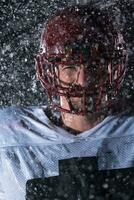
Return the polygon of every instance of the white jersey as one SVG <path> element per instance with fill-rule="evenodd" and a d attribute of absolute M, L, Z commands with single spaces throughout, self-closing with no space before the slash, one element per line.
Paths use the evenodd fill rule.
<path fill-rule="evenodd" d="M 5 108 L 0 110 L 0 183 L 0 200 L 25 200 L 26 190 L 26 184 L 27 180 L 34 178 L 50 177 L 59 175 L 59 168 L 58 164 L 60 160 L 77 157 L 92 157 L 96 156 L 98 161 L 98 170 L 133 167 L 134 159 L 134 117 L 123 113 L 116 116 L 110 116 L 105 119 L 95 127 L 78 135 L 72 135 L 66 130 L 53 124 L 44 112 L 45 107 L 18 107 L 12 106 L 14 107 Z"/>

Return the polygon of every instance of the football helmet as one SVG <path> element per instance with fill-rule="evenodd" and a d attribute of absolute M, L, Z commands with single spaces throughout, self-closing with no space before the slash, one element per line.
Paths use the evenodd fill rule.
<path fill-rule="evenodd" d="M 84 115 L 89 112 L 92 113 L 103 112 L 114 105 L 117 99 L 118 93 L 122 83 L 126 69 L 127 55 L 126 45 L 122 36 L 118 28 L 110 15 L 107 11 L 100 11 L 99 9 L 93 8 L 87 5 L 78 5 L 76 6 L 68 7 L 58 12 L 49 19 L 42 33 L 41 40 L 41 50 L 36 58 L 37 76 L 46 92 L 53 108 L 57 108 L 65 112 L 74 113 L 80 115 Z M 86 84 L 80 85 L 77 80 L 81 66 L 84 66 L 84 72 L 86 76 Z M 81 109 L 76 108 L 72 105 L 71 98 L 83 98 L 83 108 Z M 68 103 L 69 109 L 63 108 L 60 102 L 60 97 L 64 97 Z M 64 67 L 65 65 L 68 70 L 68 78 L 60 73 L 60 68 Z"/>

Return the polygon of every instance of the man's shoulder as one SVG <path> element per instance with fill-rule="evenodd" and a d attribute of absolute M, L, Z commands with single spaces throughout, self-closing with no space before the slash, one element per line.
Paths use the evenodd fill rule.
<path fill-rule="evenodd" d="M 126 110 L 126 111 L 119 113 L 115 115 L 112 115 L 108 117 L 109 120 L 105 123 L 107 128 L 109 128 L 107 129 L 111 131 L 109 131 L 111 136 L 115 136 L 115 137 L 120 135 L 123 136 L 125 134 L 129 134 L 133 132 L 134 135 L 133 129 L 134 131 L 134 116 L 132 112 L 130 111 L 132 110 Z"/>
<path fill-rule="evenodd" d="M 0 110 L 0 123 L 3 122 L 8 121 L 8 120 L 11 116 L 12 114 L 10 113 L 14 113 L 13 112 L 16 107 L 15 106 L 11 106 L 7 107 L 8 106 L 4 107 L 1 107 Z"/>
<path fill-rule="evenodd" d="M 0 109 L 0 125 L 2 122 L 2 124 L 4 123 L 5 124 L 12 121 L 16 121 L 20 119 L 25 116 L 30 116 L 31 113 L 31 115 L 33 114 L 34 116 L 38 116 L 42 109 L 42 107 L 36 106 L 16 106 L 12 105 L 14 106 L 10 106 L 2 107 Z M 45 105 L 44 108 L 45 110 Z M 44 114 L 45 116 L 45 111 Z"/>
<path fill-rule="evenodd" d="M 123 168 L 134 167 L 133 161 L 134 153 L 134 116 L 132 110 L 128 110 L 113 116 L 109 117 L 109 122 L 106 127 L 108 132 L 107 137 L 104 138 L 98 151 L 98 166 L 100 170 L 117 169 Z"/>
<path fill-rule="evenodd" d="M 33 143 L 42 143 L 46 142 L 47 144 L 47 139 L 49 136 L 49 140 L 54 134 L 55 136 L 56 132 L 54 129 L 54 127 L 49 119 L 45 113 L 46 106 L 26 106 L 28 107 L 20 106 L 12 106 L 8 107 L 2 108 L 0 110 L 0 128 L 1 132 L 0 137 L 1 139 L 0 144 L 4 144 L 5 146 L 10 145 L 23 145 L 28 143 L 32 144 Z M 7 140 L 8 137 L 8 142 Z"/>
<path fill-rule="evenodd" d="M 134 134 L 133 129 L 134 131 L 134 115 L 132 111 L 130 110 L 128 110 L 118 115 L 117 118 L 116 125 L 118 126 L 119 132 L 122 132 L 121 135 L 127 135 L 128 132 L 129 135 Z"/>

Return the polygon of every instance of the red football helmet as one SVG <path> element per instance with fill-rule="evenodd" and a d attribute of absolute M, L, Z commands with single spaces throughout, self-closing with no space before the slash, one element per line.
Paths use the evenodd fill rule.
<path fill-rule="evenodd" d="M 117 27 L 107 11 L 102 11 L 92 8 L 87 5 L 78 5 L 76 6 L 68 7 L 61 11 L 57 12 L 57 14 L 51 17 L 42 33 L 41 42 L 41 52 L 37 55 L 36 60 L 37 74 L 40 81 L 48 96 L 52 106 L 66 112 L 84 115 L 88 112 L 103 112 L 114 104 L 117 99 L 117 95 L 120 88 L 125 73 L 127 57 L 125 42 Z M 59 66 L 67 66 L 71 69 L 75 68 L 77 76 L 70 82 L 59 76 Z M 86 66 L 84 68 L 87 79 L 85 86 L 77 83 L 77 79 L 79 72 L 80 65 Z M 76 98 L 84 98 L 83 110 L 74 108 L 71 102 L 71 98 Z M 68 100 L 69 109 L 64 109 L 60 103 L 60 97 L 64 96 Z M 70 76 L 73 76 L 73 70 L 72 70 L 72 74 L 70 70 Z M 102 98 L 105 103 L 102 103 Z"/>

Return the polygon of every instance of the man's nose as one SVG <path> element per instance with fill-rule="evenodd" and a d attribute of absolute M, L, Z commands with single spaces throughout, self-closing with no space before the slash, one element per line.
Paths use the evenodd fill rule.
<path fill-rule="evenodd" d="M 77 79 L 77 83 L 82 86 L 84 87 L 86 83 L 86 76 L 85 67 L 82 65 L 79 70 Z"/>

